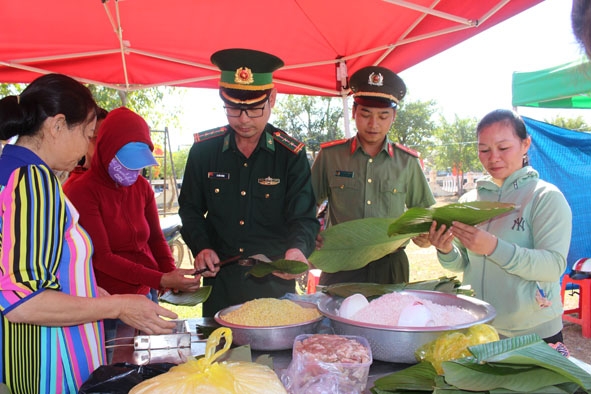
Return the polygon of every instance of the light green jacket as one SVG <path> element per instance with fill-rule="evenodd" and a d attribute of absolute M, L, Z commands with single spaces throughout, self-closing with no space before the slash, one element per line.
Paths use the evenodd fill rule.
<path fill-rule="evenodd" d="M 495 307 L 497 315 L 493 323 L 501 335 L 510 337 L 534 333 L 544 338 L 557 334 L 562 328 L 562 311 L 560 279 L 566 268 L 566 259 L 571 239 L 572 221 L 571 210 L 563 194 L 553 185 L 539 179 L 539 173 L 529 166 L 514 172 L 500 188 L 488 177 L 478 181 L 476 189 L 463 195 L 459 202 L 484 201 L 496 201 L 516 204 L 516 209 L 477 226 L 497 236 L 499 244 L 490 256 L 476 254 L 468 250 L 458 242 L 449 254 L 438 253 L 439 260 L 443 267 L 456 272 L 463 272 L 463 283 L 471 285 L 476 296 Z M 552 303 L 551 307 L 541 308 L 535 298 L 538 284 Z"/>

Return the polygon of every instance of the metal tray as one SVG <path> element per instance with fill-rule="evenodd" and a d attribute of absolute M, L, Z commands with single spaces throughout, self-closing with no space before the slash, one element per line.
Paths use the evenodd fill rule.
<path fill-rule="evenodd" d="M 191 348 L 191 335 L 188 324 L 186 320 L 179 320 L 174 322 L 176 322 L 176 326 L 171 334 L 152 335 L 139 331 L 137 331 L 134 337 L 134 349 L 137 350 L 172 349 L 181 348 Z"/>

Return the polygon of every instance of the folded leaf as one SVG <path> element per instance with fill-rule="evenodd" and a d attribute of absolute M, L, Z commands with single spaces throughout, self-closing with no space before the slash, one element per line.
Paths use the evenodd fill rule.
<path fill-rule="evenodd" d="M 205 302 L 208 298 L 211 292 L 211 286 L 203 286 L 194 292 L 175 292 L 171 290 L 168 290 L 163 294 L 159 297 L 159 301 L 165 302 L 173 305 L 184 306 L 194 306 L 201 303 Z"/>
<path fill-rule="evenodd" d="M 274 272 L 278 272 L 290 274 L 302 274 L 308 270 L 308 265 L 300 261 L 281 259 L 268 263 L 258 263 L 253 266 L 247 273 L 258 278 L 260 278 L 270 274 Z"/>
<path fill-rule="evenodd" d="M 467 203 L 455 203 L 433 208 L 424 208 L 414 207 L 409 209 L 388 227 L 388 235 L 412 234 L 428 232 L 433 221 L 437 221 L 438 226 L 445 224 L 448 228 L 455 221 L 471 225 L 475 225 L 493 218 L 514 209 L 514 204 L 506 203 L 482 201 L 476 201 Z"/>
<path fill-rule="evenodd" d="M 309 258 L 310 263 L 325 272 L 331 273 L 359 269 L 371 262 L 393 252 L 407 243 L 411 237 L 410 233 L 392 237 L 388 237 L 388 227 L 392 222 L 393 218 L 366 218 L 346 222 L 330 227 L 321 233 L 324 240 L 322 248 L 313 252 Z"/>

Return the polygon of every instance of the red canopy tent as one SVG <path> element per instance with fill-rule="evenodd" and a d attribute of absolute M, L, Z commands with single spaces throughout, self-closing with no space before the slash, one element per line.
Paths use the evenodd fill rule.
<path fill-rule="evenodd" d="M 102 85 L 126 91 L 163 85 L 193 87 L 217 87 L 218 71 L 209 61 L 211 53 L 223 48 L 242 47 L 267 51 L 282 58 L 287 65 L 276 73 L 277 88 L 282 93 L 334 96 L 347 95 L 346 75 L 366 65 L 381 65 L 400 72 L 536 4 L 542 0 L 257 0 L 239 2 L 234 0 L 63 0 L 55 2 L 32 0 L 0 2 L 0 81 L 6 83 L 29 82 L 41 74 L 55 72 L 67 74 L 83 82 Z"/>

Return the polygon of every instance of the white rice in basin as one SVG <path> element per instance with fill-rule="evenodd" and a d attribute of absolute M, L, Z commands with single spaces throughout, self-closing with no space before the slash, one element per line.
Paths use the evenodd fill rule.
<path fill-rule="evenodd" d="M 360 310 L 351 317 L 351 320 L 372 324 L 376 324 L 397 327 L 401 312 L 406 307 L 412 305 L 418 302 L 422 304 L 431 312 L 434 322 L 433 326 L 453 326 L 467 323 L 475 321 L 476 317 L 466 310 L 459 307 L 450 305 L 444 306 L 412 295 L 393 292 L 382 296 L 373 300 L 364 308 Z"/>

